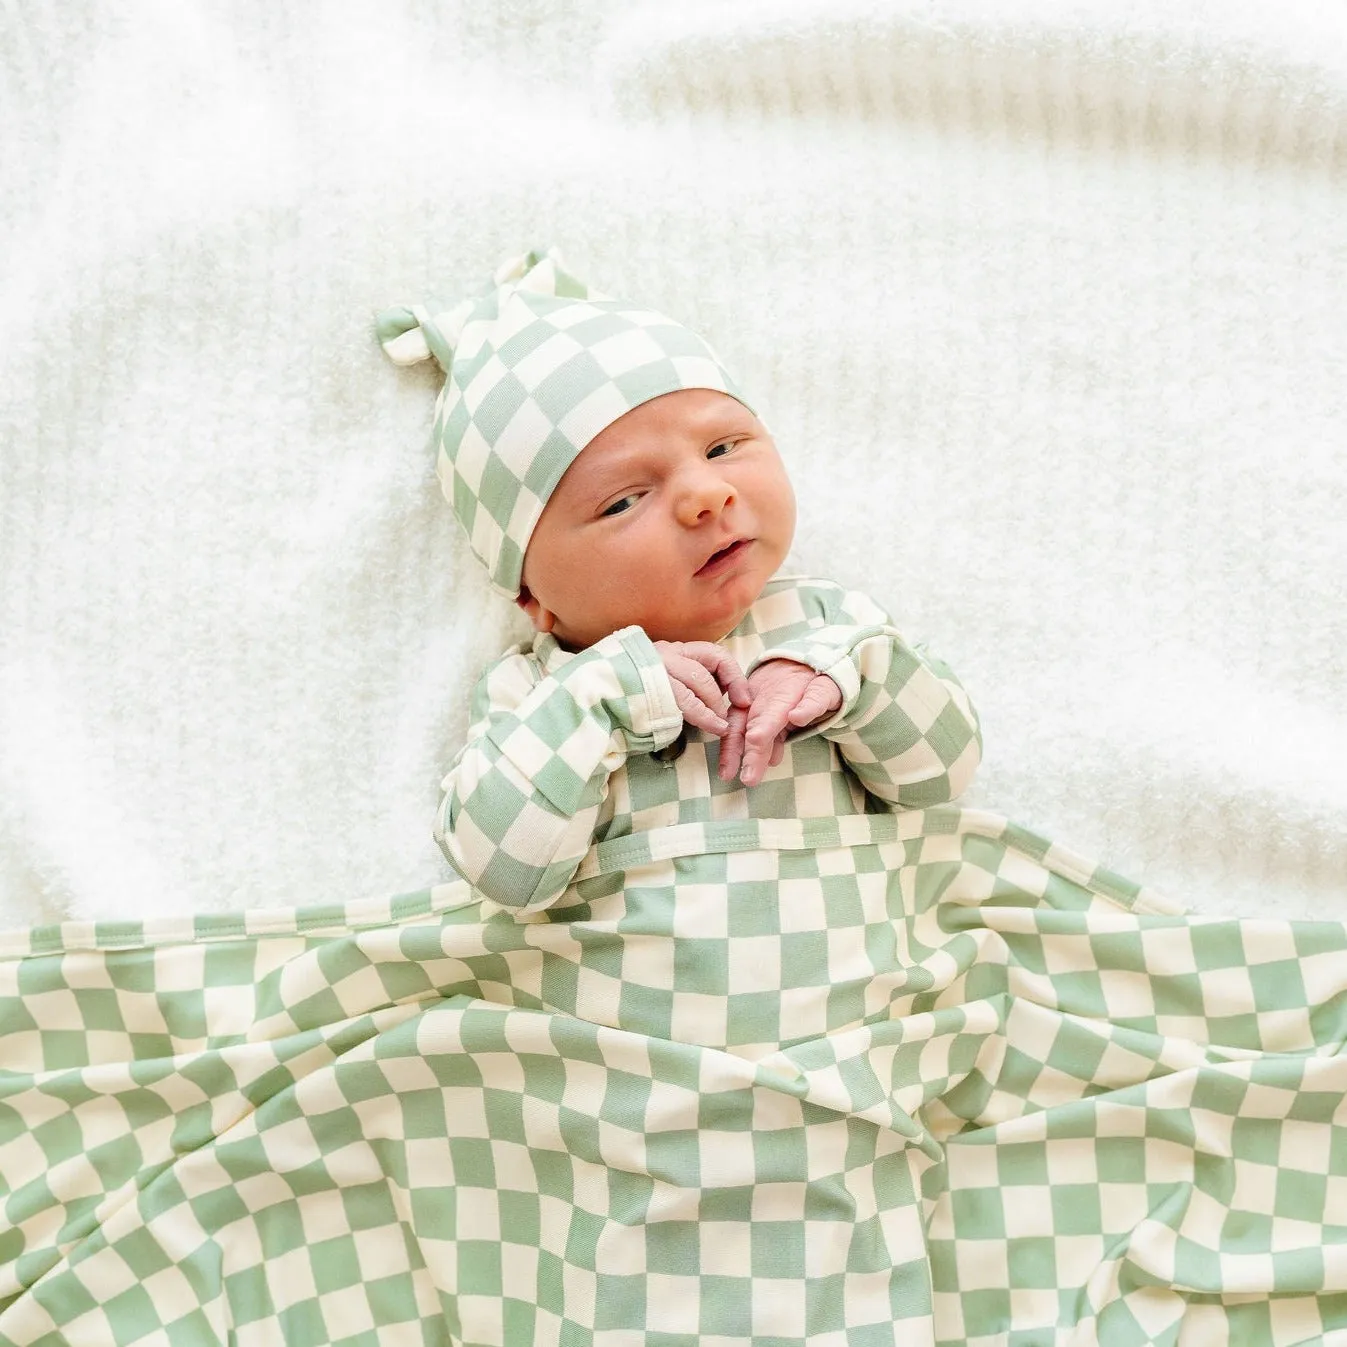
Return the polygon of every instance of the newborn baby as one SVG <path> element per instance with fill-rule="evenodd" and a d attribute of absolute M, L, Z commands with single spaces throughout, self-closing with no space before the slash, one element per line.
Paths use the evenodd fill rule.
<path fill-rule="evenodd" d="M 391 310 L 379 319 L 385 350 L 402 364 L 435 356 L 448 374 L 434 423 L 442 485 L 496 589 L 515 600 L 536 629 L 534 641 L 497 659 L 476 685 L 467 742 L 445 778 L 435 836 L 455 869 L 487 898 L 516 911 L 533 911 L 558 901 L 593 843 L 667 826 L 729 819 L 839 816 L 948 802 L 968 785 L 980 759 L 980 731 L 968 697 L 945 665 L 908 645 L 874 601 L 825 580 L 776 575 L 792 543 L 794 495 L 772 437 L 703 339 L 662 315 L 596 295 L 567 273 L 554 253 L 531 253 L 499 270 L 490 291 L 434 318 L 425 308 Z"/>

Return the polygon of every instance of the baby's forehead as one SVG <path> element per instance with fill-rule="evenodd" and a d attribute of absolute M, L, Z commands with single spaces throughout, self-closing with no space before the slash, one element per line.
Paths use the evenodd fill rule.
<path fill-rule="evenodd" d="M 743 403 L 726 393 L 705 389 L 688 389 L 666 394 L 641 404 L 622 415 L 589 441 L 571 466 L 582 464 L 592 466 L 684 438 L 695 440 L 753 426 L 756 419 L 753 412 Z"/>

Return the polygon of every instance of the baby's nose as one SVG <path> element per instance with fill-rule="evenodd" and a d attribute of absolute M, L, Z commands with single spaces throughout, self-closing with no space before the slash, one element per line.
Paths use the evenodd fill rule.
<path fill-rule="evenodd" d="M 736 501 L 734 487 L 719 473 L 713 470 L 708 463 L 707 468 L 698 470 L 687 478 L 679 498 L 679 516 L 682 522 L 692 525 L 716 518 Z"/>

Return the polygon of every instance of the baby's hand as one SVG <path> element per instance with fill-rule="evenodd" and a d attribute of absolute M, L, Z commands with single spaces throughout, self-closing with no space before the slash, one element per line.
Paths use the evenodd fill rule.
<path fill-rule="evenodd" d="M 730 779 L 743 761 L 739 776 L 746 787 L 760 783 L 769 767 L 780 763 L 787 735 L 793 730 L 803 728 L 835 712 L 842 704 L 841 692 L 833 679 L 805 665 L 786 659 L 772 659 L 759 666 L 747 680 L 752 696 L 742 734 L 727 737 L 721 753 L 720 777 Z"/>
<path fill-rule="evenodd" d="M 669 675 L 678 707 L 687 723 L 722 738 L 730 732 L 731 722 L 727 716 L 736 718 L 740 724 L 751 697 L 749 685 L 736 661 L 722 647 L 710 642 L 678 642 L 654 641 L 655 646 Z"/>

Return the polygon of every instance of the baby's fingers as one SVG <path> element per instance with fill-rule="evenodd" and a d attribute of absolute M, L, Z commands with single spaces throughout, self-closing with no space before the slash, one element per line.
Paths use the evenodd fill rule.
<path fill-rule="evenodd" d="M 727 718 L 728 722 L 728 732 L 722 737 L 719 758 L 718 775 L 721 780 L 732 780 L 738 772 L 743 759 L 745 744 L 745 726 L 748 714 L 747 709 L 735 705 L 730 707 Z"/>
<path fill-rule="evenodd" d="M 666 665 L 672 677 L 692 690 L 699 699 L 709 707 L 718 709 L 724 706 L 725 700 L 720 686 L 712 675 L 700 661 L 681 653 L 666 660 Z"/>
<path fill-rule="evenodd" d="M 723 648 L 712 642 L 685 642 L 680 647 L 682 653 L 702 666 L 713 678 L 718 688 L 724 690 L 732 705 L 747 707 L 752 699 L 750 686 L 737 661 Z"/>
<path fill-rule="evenodd" d="M 801 728 L 812 724 L 837 710 L 841 705 L 842 699 L 840 691 L 833 679 L 826 675 L 818 675 L 808 685 L 797 704 L 788 714 L 788 722 L 792 727 Z"/>
<path fill-rule="evenodd" d="M 703 700 L 700 690 L 689 686 L 671 671 L 670 680 L 677 706 L 687 723 L 717 736 L 724 735 L 729 727 L 726 719 Z M 720 695 L 718 687 L 713 690 L 718 701 Z"/>
<path fill-rule="evenodd" d="M 776 751 L 779 743 L 784 743 L 784 737 L 788 730 L 786 715 L 787 708 L 780 697 L 767 696 L 759 699 L 750 710 L 746 732 L 742 768 L 740 775 L 743 784 L 751 786 L 759 783 L 770 766 L 781 760 Z"/>

